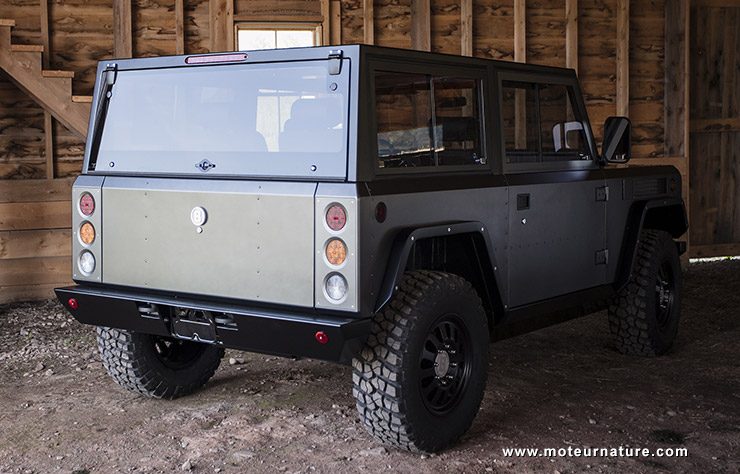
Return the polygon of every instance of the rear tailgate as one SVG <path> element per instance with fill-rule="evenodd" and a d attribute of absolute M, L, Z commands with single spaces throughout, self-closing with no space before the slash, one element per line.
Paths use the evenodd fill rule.
<path fill-rule="evenodd" d="M 313 182 L 293 182 L 140 178 L 106 177 L 102 192 L 103 211 L 102 222 L 102 282 L 108 284 L 310 307 L 314 306 L 314 196 L 317 184 Z M 205 223 L 198 225 L 198 214 L 205 210 Z"/>

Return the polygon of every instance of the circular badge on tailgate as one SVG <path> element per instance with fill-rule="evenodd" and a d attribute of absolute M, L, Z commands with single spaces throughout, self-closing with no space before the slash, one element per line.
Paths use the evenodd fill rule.
<path fill-rule="evenodd" d="M 196 207 L 191 210 L 190 218 L 192 223 L 196 226 L 201 226 L 206 223 L 207 218 L 207 214 L 206 210 L 202 207 Z"/>

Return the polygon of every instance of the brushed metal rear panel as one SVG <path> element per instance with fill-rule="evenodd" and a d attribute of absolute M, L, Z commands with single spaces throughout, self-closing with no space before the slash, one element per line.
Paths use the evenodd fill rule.
<path fill-rule="evenodd" d="M 103 244 L 103 283 L 310 307 L 314 304 L 314 195 L 317 183 L 298 183 L 208 180 L 187 180 L 107 177 L 103 186 L 103 224 L 106 234 Z M 191 211 L 196 207 L 203 207 L 208 215 L 200 233 L 191 220 Z"/>

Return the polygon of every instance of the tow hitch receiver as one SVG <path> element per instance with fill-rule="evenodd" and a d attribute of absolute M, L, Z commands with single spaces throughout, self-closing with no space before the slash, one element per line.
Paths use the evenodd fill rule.
<path fill-rule="evenodd" d="M 178 308 L 172 308 L 172 332 L 177 338 L 209 343 L 219 343 L 216 331 L 215 320 L 209 311 L 201 311 L 192 309 Z"/>

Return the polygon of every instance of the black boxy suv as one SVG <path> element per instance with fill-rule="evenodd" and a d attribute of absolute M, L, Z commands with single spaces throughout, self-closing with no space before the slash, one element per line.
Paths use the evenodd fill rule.
<path fill-rule="evenodd" d="M 630 125 L 626 118 L 607 119 L 601 153 L 597 150 L 575 73 L 571 70 L 369 46 L 342 46 L 120 60 L 99 63 L 83 169 L 73 188 L 73 287 L 56 289 L 59 299 L 79 322 L 98 326 L 98 344 L 107 371 L 124 388 L 154 397 L 175 398 L 199 389 L 214 373 L 226 348 L 328 360 L 353 365 L 353 393 L 362 422 L 377 439 L 405 450 L 438 451 L 466 432 L 479 408 L 486 381 L 489 342 L 605 308 L 618 351 L 653 356 L 669 349 L 677 333 L 681 294 L 679 256 L 686 246 L 674 240 L 688 229 L 679 173 L 671 166 L 616 168 L 630 158 Z"/>

